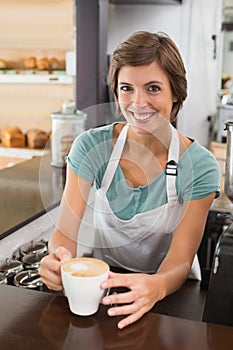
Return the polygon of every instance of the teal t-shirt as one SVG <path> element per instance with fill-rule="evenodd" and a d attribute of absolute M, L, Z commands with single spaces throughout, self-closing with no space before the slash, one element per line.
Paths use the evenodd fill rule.
<path fill-rule="evenodd" d="M 192 145 L 186 150 L 180 158 L 178 164 L 178 172 L 176 180 L 176 187 L 179 200 L 181 202 L 188 200 L 199 199 L 204 197 L 211 193 L 216 192 L 216 198 L 220 193 L 220 178 L 221 174 L 219 166 L 213 154 L 194 140 Z M 112 152 L 112 138 L 113 128 L 115 123 L 109 125 L 87 130 L 76 138 L 68 155 L 67 161 L 72 170 L 81 177 L 95 184 L 96 188 L 100 188 L 103 177 Z M 159 207 L 167 203 L 166 184 L 166 175 L 164 171 L 147 185 L 134 188 L 128 186 L 123 174 L 119 163 L 111 184 L 107 192 L 107 197 L 111 208 L 117 217 L 123 220 L 129 220 L 136 214 L 151 210 Z"/>

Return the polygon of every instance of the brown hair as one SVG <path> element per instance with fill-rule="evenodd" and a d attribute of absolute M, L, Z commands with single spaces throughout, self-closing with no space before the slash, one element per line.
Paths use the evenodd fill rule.
<path fill-rule="evenodd" d="M 174 102 L 171 113 L 171 121 L 174 121 L 187 96 L 187 86 L 186 73 L 182 58 L 174 42 L 166 34 L 161 32 L 157 33 L 152 33 L 144 31 L 140 31 L 134 33 L 130 36 L 115 49 L 112 56 L 109 73 L 109 82 L 111 90 L 117 103 L 117 115 L 120 116 L 120 109 L 118 103 L 118 92 L 117 94 L 118 76 L 119 71 L 124 65 L 136 66 L 151 64 L 155 60 L 167 76 L 170 82 L 172 92 L 173 96 L 177 98 L 177 102 Z"/>

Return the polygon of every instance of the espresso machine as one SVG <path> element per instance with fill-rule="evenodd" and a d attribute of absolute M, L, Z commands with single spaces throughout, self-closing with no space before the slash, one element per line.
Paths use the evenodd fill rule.
<path fill-rule="evenodd" d="M 207 298 L 203 316 L 203 321 L 230 326 L 233 326 L 233 221 L 222 234 L 219 238 L 216 246 L 207 294 Z M 225 123 L 225 129 L 227 132 L 227 150 L 225 174 L 224 192 L 229 199 L 233 202 L 233 121 L 229 121 Z M 231 220 L 233 217 L 233 213 L 231 213 Z"/>

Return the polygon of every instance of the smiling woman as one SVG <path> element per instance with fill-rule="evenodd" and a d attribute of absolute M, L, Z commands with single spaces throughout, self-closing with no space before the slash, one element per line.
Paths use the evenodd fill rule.
<path fill-rule="evenodd" d="M 117 47 L 113 54 L 110 66 L 110 85 L 118 107 L 127 122 L 118 122 L 85 131 L 73 143 L 67 159 L 67 178 L 56 228 L 49 242 L 50 254 L 42 260 L 40 270 L 42 278 L 49 288 L 59 290 L 63 289 L 60 269 L 61 261 L 77 254 L 77 242 L 82 245 L 78 233 L 81 222 L 85 222 L 84 211 L 89 207 L 93 212 L 93 226 L 96 238 L 93 247 L 93 256 L 107 262 L 113 270 L 119 268 L 127 270 L 126 274 L 109 272 L 109 278 L 100 286 L 104 289 L 115 287 L 126 287 L 128 292 L 103 297 L 103 304 L 112 306 L 107 310 L 110 316 L 128 315 L 118 323 L 118 327 L 122 328 L 136 321 L 156 303 L 179 288 L 187 278 L 200 279 L 200 268 L 196 254 L 202 237 L 209 208 L 214 198 L 219 196 L 219 182 L 220 174 L 217 162 L 211 153 L 175 129 L 172 124 L 187 95 L 187 83 L 182 59 L 173 41 L 165 33 L 136 32 Z M 93 183 L 95 188 L 94 200 L 91 204 L 87 201 Z M 88 246 L 92 244 L 89 239 Z"/>

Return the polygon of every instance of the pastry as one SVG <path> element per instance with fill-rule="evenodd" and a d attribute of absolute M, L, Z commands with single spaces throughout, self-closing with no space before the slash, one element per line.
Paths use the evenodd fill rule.
<path fill-rule="evenodd" d="M 31 129 L 27 131 L 26 136 L 27 140 L 27 144 L 30 149 L 40 148 L 44 148 L 49 139 L 49 135 L 46 132 L 39 129 Z"/>
<path fill-rule="evenodd" d="M 60 67 L 60 62 L 57 58 L 53 57 L 52 56 L 49 60 L 50 69 L 55 70 L 59 69 Z"/>
<path fill-rule="evenodd" d="M 7 69 L 7 63 L 4 59 L 0 59 L 0 69 Z"/>
<path fill-rule="evenodd" d="M 45 58 L 41 58 L 37 60 L 37 68 L 41 70 L 48 70 L 49 68 L 49 63 L 48 59 L 44 57 Z"/>
<path fill-rule="evenodd" d="M 31 56 L 31 57 L 26 58 L 24 62 L 24 68 L 27 69 L 35 69 L 37 65 L 37 61 L 35 57 Z"/>
<path fill-rule="evenodd" d="M 24 147 L 25 145 L 25 136 L 20 128 L 16 127 L 10 127 L 12 128 L 7 128 L 2 130 L 1 133 L 1 137 L 2 145 L 6 147 Z"/>

